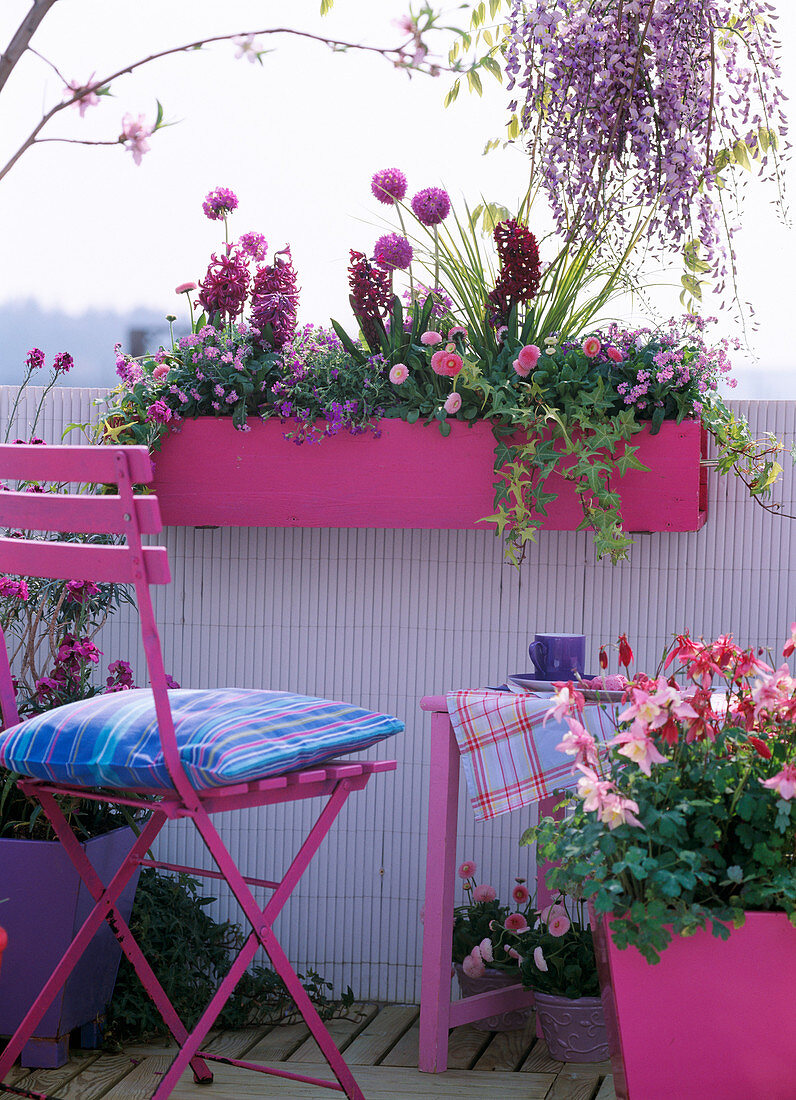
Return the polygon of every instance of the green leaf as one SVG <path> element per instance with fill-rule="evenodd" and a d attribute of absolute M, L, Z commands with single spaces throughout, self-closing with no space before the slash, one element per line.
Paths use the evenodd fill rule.
<path fill-rule="evenodd" d="M 743 139 L 739 139 L 733 144 L 733 154 L 736 162 L 748 170 L 752 170 L 748 154 L 748 147 Z"/>
<path fill-rule="evenodd" d="M 492 57 L 487 56 L 482 59 L 482 66 L 488 70 L 500 83 L 502 83 L 503 77 L 502 69 L 497 61 Z"/>
<path fill-rule="evenodd" d="M 476 69 L 472 68 L 467 71 L 467 78 L 469 87 L 471 91 L 476 91 L 480 97 L 483 93 L 483 89 L 481 80 Z"/>
<path fill-rule="evenodd" d="M 320 9 L 320 13 L 323 17 L 332 9 L 334 4 L 334 0 L 321 0 Z"/>
<path fill-rule="evenodd" d="M 460 79 L 457 77 L 445 96 L 443 103 L 444 107 L 450 106 L 457 98 L 460 90 Z"/>
<path fill-rule="evenodd" d="M 344 347 L 356 362 L 360 364 L 364 364 L 367 358 L 351 339 L 337 320 L 331 319 L 331 324 L 335 332 L 340 339 Z"/>

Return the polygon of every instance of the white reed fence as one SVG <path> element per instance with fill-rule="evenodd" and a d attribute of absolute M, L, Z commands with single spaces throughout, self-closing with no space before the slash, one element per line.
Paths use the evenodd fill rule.
<path fill-rule="evenodd" d="M 787 626 L 796 618 L 796 576 L 792 521 L 772 516 L 748 499 L 740 483 L 710 473 L 708 525 L 697 533 L 639 535 L 628 562 L 615 566 L 596 561 L 587 533 L 542 533 L 519 572 L 503 563 L 501 543 L 489 532 L 396 530 L 224 529 L 168 529 L 164 534 L 175 581 L 157 597 L 168 669 L 184 687 L 269 687 L 345 699 L 402 716 L 407 732 L 378 751 L 399 757 L 399 771 L 374 778 L 364 794 L 354 795 L 282 917 L 279 930 L 298 968 L 314 967 L 339 989 L 350 983 L 357 997 L 415 1001 L 419 996 L 421 909 L 424 887 L 429 719 L 418 710 L 419 697 L 456 688 L 498 683 L 509 673 L 528 669 L 527 644 L 536 631 L 584 632 L 591 655 L 626 631 L 642 668 L 654 666 L 671 634 L 685 630 L 710 638 L 724 631 L 780 654 Z M 533 877 L 531 854 L 516 843 L 531 814 L 519 813 L 477 825 L 462 797 L 459 856 L 477 860 L 479 881 L 489 881 L 507 898 L 515 875 Z M 236 856 L 271 876 L 291 856 L 302 835 L 308 807 L 291 804 L 232 817 L 224 831 Z M 774 432 L 790 449 L 796 442 L 796 402 L 737 402 L 755 432 Z M 67 423 L 89 419 L 95 390 L 63 390 L 50 400 L 38 433 L 54 443 Z M 105 627 L 99 643 L 107 661 L 128 657 L 143 680 L 144 662 L 135 627 L 120 615 Z M 195 865 L 203 858 L 192 836 L 178 825 L 168 829 L 159 854 Z M 785 474 L 775 494 L 786 512 L 796 513 L 793 469 L 786 451 Z M 14 389 L 0 389 L 0 423 L 4 423 Z M 222 896 L 216 913 L 237 918 L 235 903 Z"/>

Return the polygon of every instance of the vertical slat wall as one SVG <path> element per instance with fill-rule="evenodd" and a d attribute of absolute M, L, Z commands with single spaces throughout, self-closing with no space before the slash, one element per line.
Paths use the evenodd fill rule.
<path fill-rule="evenodd" d="M 796 562 L 793 521 L 773 516 L 748 499 L 737 480 L 709 475 L 709 522 L 700 533 L 639 535 L 628 562 L 616 566 L 596 561 L 588 534 L 544 533 L 519 571 L 503 564 L 500 542 L 487 532 L 254 529 L 170 529 L 165 534 L 175 582 L 157 595 L 167 665 L 182 685 L 269 687 L 342 698 L 402 716 L 407 732 L 378 751 L 399 758 L 398 772 L 375 777 L 364 794 L 354 795 L 279 922 L 282 937 L 299 968 L 314 967 L 340 990 L 350 983 L 358 997 L 416 1001 L 419 994 L 421 914 L 424 885 L 428 718 L 417 709 L 421 695 L 499 682 L 509 673 L 528 669 L 527 646 L 535 631 L 585 632 L 590 654 L 625 631 L 633 643 L 639 668 L 651 668 L 671 634 L 687 629 L 710 638 L 722 631 L 780 654 L 787 626 L 796 618 Z M 479 881 L 489 881 L 507 898 L 515 876 L 533 877 L 531 854 L 516 843 L 532 814 L 518 812 L 477 826 L 462 796 L 459 855 L 477 860 Z M 231 817 L 223 828 L 235 856 L 262 875 L 284 867 L 302 838 L 310 806 L 295 804 Z M 786 444 L 785 473 L 775 495 L 785 512 L 796 513 L 793 469 L 787 452 L 796 438 L 796 404 L 788 402 L 735 403 L 757 433 L 772 432 Z M 94 391 L 65 390 L 52 395 L 37 433 L 55 442 L 65 423 L 89 419 Z M 143 680 L 143 657 L 134 626 L 120 615 L 103 629 L 99 642 L 107 661 L 128 657 Z M 176 824 L 162 843 L 159 854 L 194 864 L 202 857 L 187 829 Z M 234 903 L 222 895 L 216 913 L 237 918 Z M 0 390 L 0 415 L 7 413 L 14 390 Z M 33 415 L 28 401 L 22 419 Z"/>

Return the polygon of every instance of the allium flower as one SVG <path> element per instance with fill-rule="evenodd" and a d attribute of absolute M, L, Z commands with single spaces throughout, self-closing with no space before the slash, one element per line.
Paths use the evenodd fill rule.
<path fill-rule="evenodd" d="M 197 284 L 192 282 L 187 282 L 179 285 L 174 289 L 176 294 L 190 293 L 197 289 Z"/>
<path fill-rule="evenodd" d="M 459 411 L 462 405 L 462 399 L 460 394 L 456 392 L 452 392 L 447 398 L 443 406 L 446 412 L 450 415 L 452 415 Z"/>
<path fill-rule="evenodd" d="M 241 235 L 238 242 L 238 246 L 243 253 L 252 257 L 255 261 L 260 262 L 265 258 L 268 248 L 268 243 L 263 234 L 253 231 Z"/>
<path fill-rule="evenodd" d="M 520 932 L 526 931 L 529 926 L 525 916 L 517 912 L 508 914 L 505 920 L 504 927 L 507 931 Z"/>
<path fill-rule="evenodd" d="M 153 134 L 153 129 L 147 126 L 143 115 L 139 115 L 137 121 L 131 114 L 125 114 L 122 121 L 122 130 L 119 140 L 132 155 L 135 164 L 140 165 L 143 154 L 149 151 L 149 145 L 147 139 Z"/>
<path fill-rule="evenodd" d="M 389 271 L 394 269 L 405 270 L 410 266 L 413 255 L 413 249 L 406 237 L 396 233 L 384 235 L 377 240 L 374 249 L 374 261 L 382 268 Z"/>
<path fill-rule="evenodd" d="M 440 188 L 432 187 L 420 191 L 411 199 L 411 207 L 418 220 L 423 224 L 430 227 L 440 223 L 449 215 L 451 204 L 447 192 Z"/>
<path fill-rule="evenodd" d="M 232 320 L 243 312 L 248 292 L 250 278 L 247 264 L 235 250 L 220 256 L 213 252 L 204 280 L 200 284 L 199 302 L 209 315 L 218 314 L 224 319 Z"/>
<path fill-rule="evenodd" d="M 498 224 L 493 232 L 501 264 L 501 270 L 494 289 L 487 296 L 490 321 L 496 329 L 506 324 L 513 305 L 530 301 L 537 294 L 540 278 L 539 255 L 536 237 L 525 227 L 512 218 Z"/>
<path fill-rule="evenodd" d="M 210 220 L 222 220 L 238 206 L 238 198 L 230 189 L 219 187 L 208 193 L 203 202 L 202 207 L 205 214 Z"/>
<path fill-rule="evenodd" d="M 483 884 L 476 887 L 473 892 L 473 902 L 490 902 L 495 900 L 497 896 L 496 889 L 492 886 L 487 884 Z"/>
<path fill-rule="evenodd" d="M 397 201 L 401 201 L 405 197 L 407 189 L 407 181 L 405 175 L 396 167 L 377 171 L 372 177 L 371 188 L 374 195 L 380 202 L 390 205 Z"/>
<path fill-rule="evenodd" d="M 476 872 L 476 863 L 471 860 L 465 860 L 459 867 L 457 871 L 458 876 L 462 879 L 467 879 L 474 876 Z"/>
<path fill-rule="evenodd" d="M 597 356 L 601 349 L 601 343 L 598 337 L 594 336 L 590 336 L 582 343 L 582 352 L 589 358 L 593 358 Z"/>
<path fill-rule="evenodd" d="M 431 365 L 433 372 L 441 376 L 454 377 L 462 370 L 463 364 L 462 358 L 455 352 L 451 352 L 446 350 L 442 350 L 433 354 L 431 358 Z"/>
<path fill-rule="evenodd" d="M 157 400 L 146 409 L 146 419 L 153 423 L 167 423 L 171 420 L 173 415 L 171 409 L 161 400 Z"/>
<path fill-rule="evenodd" d="M 266 325 L 270 325 L 272 332 L 272 344 L 275 350 L 280 350 L 294 338 L 296 329 L 299 289 L 289 245 L 274 255 L 274 263 L 258 269 L 253 286 L 251 320 L 261 334 Z"/>
<path fill-rule="evenodd" d="M 64 374 L 69 372 L 74 365 L 73 357 L 67 352 L 61 352 L 56 355 L 53 364 L 53 369 L 56 374 Z"/>
<path fill-rule="evenodd" d="M 26 365 L 29 371 L 43 368 L 45 364 L 45 354 L 41 349 L 33 348 L 28 353 L 26 359 Z"/>
<path fill-rule="evenodd" d="M 388 377 L 390 382 L 396 385 L 402 385 L 407 379 L 409 374 L 408 369 L 404 364 L 395 364 L 390 370 Z"/>

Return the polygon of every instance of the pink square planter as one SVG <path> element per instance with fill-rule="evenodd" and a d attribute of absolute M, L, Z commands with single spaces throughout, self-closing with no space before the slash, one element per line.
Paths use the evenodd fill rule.
<path fill-rule="evenodd" d="M 796 1095 L 796 1075 L 793 1058 L 796 1047 L 796 1012 L 793 1005 L 796 988 L 796 930 L 782 913 L 748 913 L 743 927 L 733 931 L 726 943 L 704 929 L 687 938 L 676 936 L 653 967 L 632 947 L 619 952 L 609 935 L 610 918 L 593 925 L 617 1100 L 792 1100 Z"/>
<path fill-rule="evenodd" d="M 250 419 L 251 431 L 236 432 L 229 417 L 187 420 L 166 436 L 161 451 L 154 454 L 155 480 L 163 521 L 166 526 L 251 526 L 353 528 L 494 529 L 482 519 L 494 512 L 494 438 L 488 422 L 453 423 L 450 436 L 442 437 L 436 427 L 393 420 L 381 420 L 381 436 L 341 432 L 320 442 L 298 445 L 284 438 L 292 424 Z M 698 421 L 685 421 L 679 425 L 667 421 L 656 437 L 645 430 L 633 439 L 649 472 L 629 471 L 624 478 L 616 477 L 614 487 L 620 492 L 625 523 L 630 531 L 694 531 L 705 523 L 705 477 L 701 467 L 702 431 Z M 574 530 L 583 519 L 576 493 L 570 483 L 555 474 L 550 484 L 559 494 L 543 526 L 549 530 Z"/>

